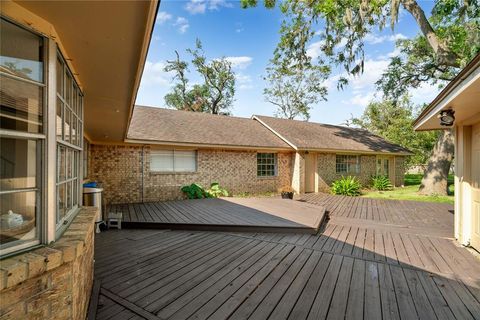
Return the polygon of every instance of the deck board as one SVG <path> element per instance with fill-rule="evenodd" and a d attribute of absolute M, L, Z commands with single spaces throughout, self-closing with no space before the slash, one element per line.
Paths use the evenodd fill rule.
<path fill-rule="evenodd" d="M 303 232 L 315 234 L 318 230 L 325 216 L 325 209 L 321 206 L 308 203 L 277 198 L 224 198 L 220 199 L 204 199 L 171 201 L 129 204 L 112 204 L 108 206 L 107 211 L 116 213 L 123 212 L 122 226 L 129 228 L 153 228 L 166 229 L 220 231 L 228 229 L 230 231 L 254 231 L 253 227 L 262 232 L 294 232 L 299 233 Z"/>
<path fill-rule="evenodd" d="M 324 223 L 317 234 L 247 232 L 230 232 L 122 229 L 98 234 L 96 240 L 95 277 L 102 281 L 96 319 L 140 319 L 150 317 L 154 319 L 340 319 L 478 319 L 480 314 L 480 261 L 469 252 L 454 242 L 447 227 L 454 228 L 449 205 L 337 197 L 316 194 L 307 196 L 328 210 L 331 219 Z M 118 206 L 130 217 L 140 214 L 146 219 L 186 219 L 190 211 L 195 211 L 194 221 L 204 221 L 245 223 L 245 219 L 265 224 L 265 218 L 248 217 L 248 208 L 238 210 L 246 216 L 216 216 L 226 208 L 219 206 L 210 211 L 208 204 L 190 202 L 186 205 L 179 202 Z"/>

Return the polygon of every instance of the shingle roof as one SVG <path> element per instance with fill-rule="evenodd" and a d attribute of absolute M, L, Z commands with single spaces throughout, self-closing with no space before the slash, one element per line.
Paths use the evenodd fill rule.
<path fill-rule="evenodd" d="M 151 107 L 139 106 L 135 106 L 128 133 L 127 139 L 161 142 L 176 144 L 175 143 L 231 146 L 238 147 L 273 148 L 290 149 L 291 147 L 260 123 L 252 119 L 175 110 Z"/>
<path fill-rule="evenodd" d="M 295 147 L 299 149 L 333 150 L 348 151 L 352 151 L 396 153 L 410 154 L 410 151 L 398 145 L 389 142 L 380 137 L 362 129 L 331 125 L 302 121 L 283 119 L 264 116 L 253 116 L 265 124 Z"/>

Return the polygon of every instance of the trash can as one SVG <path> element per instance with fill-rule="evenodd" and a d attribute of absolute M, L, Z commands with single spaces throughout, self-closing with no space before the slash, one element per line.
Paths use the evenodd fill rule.
<path fill-rule="evenodd" d="M 103 189 L 101 188 L 85 187 L 83 189 L 83 205 L 86 206 L 93 206 L 98 208 L 98 213 L 96 219 L 96 232 L 99 233 L 100 231 L 100 224 L 105 224 L 105 222 L 103 218 L 102 201 L 102 193 Z"/>

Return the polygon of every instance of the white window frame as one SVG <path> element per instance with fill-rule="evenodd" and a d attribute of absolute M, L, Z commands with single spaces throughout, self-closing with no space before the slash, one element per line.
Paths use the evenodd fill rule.
<path fill-rule="evenodd" d="M 42 99 L 43 106 L 42 115 L 42 133 L 32 133 L 20 131 L 4 129 L 0 129 L 0 136 L 6 138 L 33 140 L 37 141 L 37 152 L 41 156 L 37 158 L 36 183 L 36 187 L 12 191 L 9 190 L 5 191 L 0 190 L 0 194 L 27 192 L 36 192 L 36 204 L 38 211 L 35 218 L 36 238 L 32 240 L 24 241 L 16 240 L 0 249 L 0 257 L 4 257 L 9 255 L 14 254 L 27 250 L 40 244 L 45 241 L 45 235 L 44 231 L 45 221 L 45 217 L 48 209 L 46 205 L 45 197 L 46 193 L 45 182 L 47 176 L 44 163 L 45 158 L 48 134 L 47 118 L 48 110 L 48 49 L 49 39 L 28 27 L 1 15 L 1 19 L 6 21 L 33 34 L 42 38 L 43 42 L 43 83 L 9 74 L 2 73 L 2 75 L 18 81 L 35 85 L 44 89 Z"/>
<path fill-rule="evenodd" d="M 198 169 L 198 154 L 197 150 L 177 150 L 173 149 L 173 150 L 169 149 L 161 150 L 159 149 L 155 150 L 155 149 L 150 151 L 149 163 L 150 165 L 150 172 L 152 173 L 167 174 L 181 174 L 196 173 Z M 175 153 L 177 152 L 192 152 L 194 155 L 194 160 L 195 162 L 193 171 L 178 171 L 176 170 L 175 161 Z M 162 152 L 171 152 L 172 156 L 173 166 L 173 170 L 152 170 L 153 155 L 158 154 Z"/>
<path fill-rule="evenodd" d="M 336 159 L 335 166 L 335 170 L 336 174 L 350 174 L 357 175 L 361 173 L 361 157 L 360 155 L 350 154 L 336 154 L 335 161 Z M 351 169 L 352 165 L 349 161 L 349 160 L 353 158 L 354 156 L 356 160 L 354 165 L 353 166 L 353 170 Z M 338 168 L 342 166 L 346 166 L 346 170 L 344 171 Z M 339 164 L 339 158 L 347 159 L 346 160 L 345 162 L 340 162 Z"/>
<path fill-rule="evenodd" d="M 8 246 L 0 251 L 1 258 L 24 251 L 30 250 L 41 244 L 47 244 L 55 241 L 62 235 L 78 212 L 82 202 L 82 191 L 81 184 L 83 176 L 83 118 L 84 111 L 82 107 L 77 129 L 77 138 L 80 142 L 77 146 L 67 142 L 63 144 L 79 152 L 77 160 L 78 180 L 77 194 L 78 204 L 75 209 L 70 211 L 60 224 L 56 224 L 57 204 L 57 153 L 56 120 L 56 104 L 57 98 L 56 71 L 57 55 L 60 51 L 55 41 L 22 23 L 1 15 L 1 18 L 15 25 L 43 38 L 44 42 L 44 82 L 41 84 L 44 88 L 43 134 L 26 133 L 17 131 L 0 129 L 0 135 L 6 137 L 40 140 L 41 157 L 38 161 L 42 163 L 37 173 L 39 180 L 37 189 L 40 189 L 37 219 L 37 239 L 32 241 L 24 242 L 17 245 Z M 74 82 L 78 85 L 77 77 L 69 70 Z M 40 85 L 36 81 L 26 80 L 24 81 Z M 66 68 L 69 68 L 68 62 L 64 59 Z M 83 93 L 79 87 L 79 91 L 83 98 Z"/>
<path fill-rule="evenodd" d="M 257 178 L 268 178 L 277 177 L 278 175 L 278 158 L 277 153 L 271 152 L 257 152 L 256 157 L 256 170 Z M 273 174 L 261 175 L 259 175 L 259 167 L 262 166 L 270 166 L 273 164 L 263 164 L 259 163 L 259 156 L 260 154 L 273 155 L 273 161 L 274 169 Z"/>

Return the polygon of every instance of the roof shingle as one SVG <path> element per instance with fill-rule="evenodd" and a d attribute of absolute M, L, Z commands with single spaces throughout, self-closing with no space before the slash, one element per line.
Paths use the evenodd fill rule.
<path fill-rule="evenodd" d="M 128 133 L 126 139 L 153 141 L 176 144 L 175 143 L 232 146 L 238 147 L 273 148 L 289 149 L 291 147 L 280 139 L 273 133 L 257 121 L 252 120 L 252 119 L 175 110 L 160 108 L 140 106 L 135 106 Z"/>
<path fill-rule="evenodd" d="M 299 149 L 335 150 L 344 151 L 356 151 L 386 153 L 397 153 L 410 154 L 410 151 L 398 145 L 391 143 L 380 137 L 366 130 L 362 129 L 340 126 L 330 125 L 303 121 L 284 119 L 257 115 L 253 117 L 264 123 L 286 140 Z"/>

